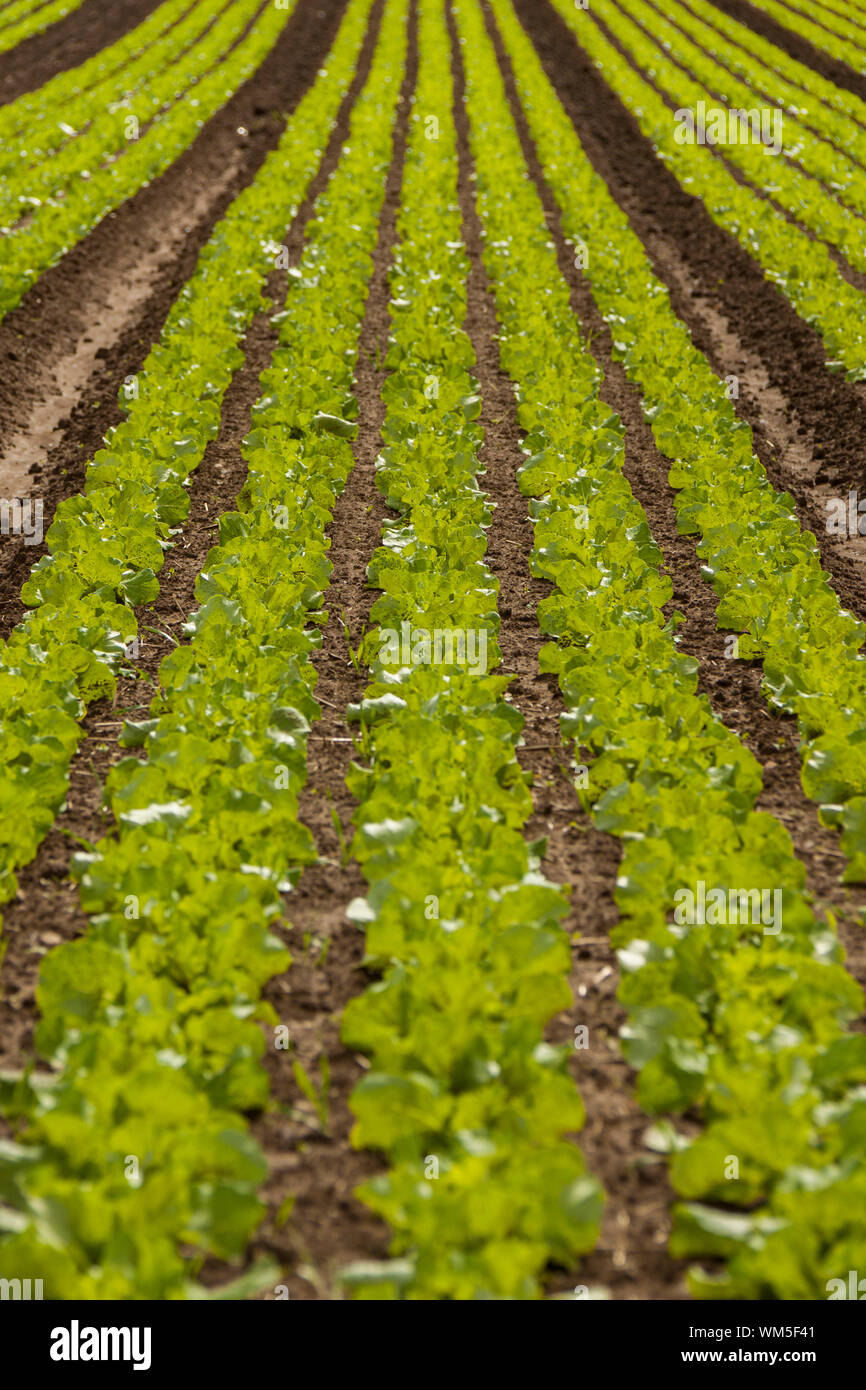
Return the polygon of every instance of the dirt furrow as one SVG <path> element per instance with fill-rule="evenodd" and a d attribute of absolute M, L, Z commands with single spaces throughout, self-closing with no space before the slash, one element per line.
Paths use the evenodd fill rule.
<path fill-rule="evenodd" d="M 218 516 L 232 507 L 247 471 L 239 446 L 250 427 L 250 408 L 260 394 L 259 375 L 269 363 L 278 338 L 267 310 L 255 316 L 241 344 L 246 357 L 225 394 L 218 437 L 210 443 L 192 479 L 189 514 L 160 575 L 160 592 L 154 604 L 137 610 L 141 640 L 138 658 L 130 663 L 130 674 L 120 679 L 115 701 L 95 701 L 83 722 L 85 735 L 70 768 L 70 792 L 65 806 L 34 859 L 19 875 L 19 895 L 2 909 L 6 952 L 0 971 L 0 1066 L 19 1065 L 32 1054 L 32 1031 L 37 1018 L 35 991 L 39 961 L 46 950 L 83 932 L 87 924 L 69 876 L 70 859 L 82 840 L 93 842 L 111 829 L 111 817 L 103 808 L 102 788 L 109 770 L 126 752 L 117 743 L 123 718 L 144 719 L 155 689 L 159 665 L 174 643 L 184 640 L 181 628 L 195 606 L 194 584 L 211 546 L 217 542 Z M 347 133 L 349 113 L 369 67 L 382 0 L 374 8 L 355 78 L 343 104 L 321 166 L 285 238 L 291 264 L 296 262 L 314 202 L 336 164 Z M 265 289 L 275 310 L 284 306 L 288 277 L 285 270 L 273 270 Z"/>
<path fill-rule="evenodd" d="M 756 32 L 800 62 L 810 67 L 833 83 L 866 100 L 866 76 L 859 74 L 842 62 L 816 47 L 807 40 L 781 24 L 768 14 L 745 0 L 712 0 L 716 6 L 732 18 Z M 816 15 L 811 15 L 812 19 L 817 21 Z"/>
<path fill-rule="evenodd" d="M 180 288 L 193 272 L 201 248 L 232 200 L 249 184 L 283 132 L 286 118 L 311 84 L 336 33 L 346 0 L 302 0 L 275 47 L 258 70 L 202 129 L 190 148 L 164 173 L 111 214 L 36 283 L 19 306 L 0 323 L 0 458 L 0 495 L 41 498 L 46 531 L 57 503 L 83 487 L 85 461 L 97 450 L 108 428 L 122 419 L 117 396 L 123 381 L 140 369 Z M 41 546 L 25 546 L 22 538 L 4 538 L 0 548 L 0 636 L 5 636 L 22 614 L 18 594 L 30 567 L 42 554 Z"/>
<path fill-rule="evenodd" d="M 118 41 L 157 8 L 159 0 L 86 0 L 80 8 L 0 56 L 0 104 L 9 103 L 25 93 L 34 91 L 60 72 L 81 64 L 101 50 Z"/>

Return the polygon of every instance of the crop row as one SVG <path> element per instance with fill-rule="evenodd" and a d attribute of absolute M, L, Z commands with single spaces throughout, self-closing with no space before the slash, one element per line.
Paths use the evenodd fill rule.
<path fill-rule="evenodd" d="M 799 35 L 818 49 L 828 53 L 857 72 L 866 74 L 866 36 L 825 10 L 820 12 L 820 23 L 809 17 L 816 14 L 816 7 L 801 0 L 787 0 L 784 5 L 775 0 L 756 0 L 757 8 L 763 10 L 785 28 Z"/>
<path fill-rule="evenodd" d="M 83 4 L 83 0 L 50 0 L 47 4 L 40 0 L 16 0 L 0 18 L 0 53 L 9 51 L 31 36 L 41 32 L 49 26 L 73 12 Z"/>
<path fill-rule="evenodd" d="M 591 165 L 548 83 L 520 43 L 522 93 L 545 172 L 562 211 L 566 236 L 591 249 L 586 273 L 598 307 L 613 331 L 614 353 L 641 391 L 644 411 L 660 451 L 671 461 L 670 484 L 679 491 L 676 503 L 680 531 L 698 535 L 705 576 L 719 594 L 718 626 L 738 632 L 737 656 L 764 661 L 764 693 L 776 708 L 796 715 L 802 735 L 803 788 L 843 830 L 842 846 L 852 860 L 846 876 L 854 881 L 866 874 L 866 760 L 858 754 L 866 732 L 866 661 L 861 653 L 865 627 L 842 607 L 823 570 L 814 536 L 801 530 L 791 495 L 774 491 L 754 451 L 750 426 L 739 418 L 725 388 L 674 313 L 666 289 L 653 274 L 642 245 Z"/>
<path fill-rule="evenodd" d="M 19 224 L 0 241 L 0 317 L 14 307 L 40 275 L 112 210 L 169 167 L 192 142 L 203 124 L 228 101 L 237 88 L 252 74 L 275 43 L 292 12 L 267 6 L 226 58 L 212 65 L 217 53 L 213 31 L 200 44 L 189 61 L 199 75 L 183 99 L 160 114 L 110 162 L 91 170 L 84 170 L 62 198 L 42 203 L 24 223 Z M 109 126 L 116 122 L 118 136 L 123 135 L 123 116 L 109 113 Z"/>
<path fill-rule="evenodd" d="M 741 184 L 706 145 L 678 142 L 673 111 L 604 36 L 592 18 L 583 10 L 573 10 L 565 0 L 551 0 L 579 40 L 681 186 L 700 197 L 710 217 L 732 234 L 791 302 L 798 313 L 819 332 L 832 359 L 828 365 L 846 370 L 850 380 L 866 380 L 866 334 L 863 330 L 864 295 L 846 281 L 825 246 L 788 221 L 771 203 Z"/>
<path fill-rule="evenodd" d="M 87 137 L 87 160 L 74 166 L 75 177 L 108 161 L 125 143 L 124 123 L 133 115 L 140 126 L 149 118 L 142 107 L 136 107 L 132 99 L 151 92 L 154 81 L 161 83 L 162 93 L 151 109 L 152 113 L 175 100 L 169 84 L 176 71 L 173 67 L 160 79 L 162 71 L 192 49 L 204 30 L 216 21 L 203 5 L 189 6 L 188 0 L 170 0 L 151 17 L 161 19 L 158 31 L 145 36 L 126 46 L 130 60 L 111 70 L 101 82 L 60 104 L 48 97 L 25 119 L 24 128 L 9 137 L 0 157 L 0 171 L 4 176 L 3 196 L 4 220 L 8 220 L 10 207 L 22 214 L 72 182 L 71 162 Z M 231 38 L 218 50 L 221 55 L 230 46 Z M 14 113 L 8 112 L 9 124 L 14 124 Z M 231 12 L 234 0 L 224 10 Z"/>
<path fill-rule="evenodd" d="M 0 651 L 0 722 L 5 775 L 0 792 L 0 902 L 15 894 L 15 869 L 31 860 L 66 795 L 70 762 L 82 736 L 80 721 L 87 705 L 99 696 L 112 694 L 138 629 L 134 608 L 156 597 L 159 573 L 174 530 L 190 509 L 186 486 L 209 441 L 217 435 L 223 396 L 243 356 L 238 344 L 256 310 L 263 305 L 261 290 L 280 243 L 317 169 L 356 64 L 372 0 L 354 0 L 322 75 L 301 101 L 277 148 L 266 158 L 255 181 L 232 204 L 203 249 L 193 276 L 181 291 L 136 381 L 137 395 L 121 402 L 128 413 L 87 468 L 83 494 L 61 502 L 45 538 L 49 553 L 34 567 L 22 597 L 32 608 Z"/>
<path fill-rule="evenodd" d="M 866 115 L 866 102 L 844 88 L 839 87 L 807 65 L 793 58 L 783 49 L 771 43 L 753 30 L 738 22 L 706 0 L 689 0 L 689 8 L 711 27 L 711 47 L 717 44 L 717 34 L 723 34 L 739 49 L 744 49 L 784 79 L 802 88 L 813 97 L 818 97 L 823 104 L 861 123 Z M 808 110 L 810 122 L 815 113 L 813 105 Z"/>
<path fill-rule="evenodd" d="M 43 158 L 37 165 L 28 165 L 19 157 L 11 169 L 7 168 L 0 192 L 0 234 L 14 233 L 3 249 L 15 246 L 18 234 L 40 240 L 44 218 L 50 220 L 54 209 L 69 199 L 77 181 L 88 180 L 111 165 L 150 122 L 195 91 L 196 84 L 232 49 L 259 9 L 261 0 L 234 0 L 203 38 L 201 34 L 213 19 L 204 9 L 195 10 L 188 24 L 178 24 L 161 43 L 154 44 L 146 56 L 150 59 L 138 76 L 139 85 L 120 102 L 105 107 L 102 92 L 83 114 L 88 127 L 74 140 L 64 145 L 54 157 Z M 26 215 L 26 227 L 14 225 Z"/>
<path fill-rule="evenodd" d="M 817 22 L 838 37 L 844 38 L 860 48 L 866 46 L 866 18 L 862 10 L 844 0 L 817 0 L 809 7 L 805 6 L 801 0 L 785 0 L 790 9 L 805 15 L 814 17 Z"/>
<path fill-rule="evenodd" d="M 772 123 L 761 131 L 761 140 L 755 144 L 751 127 L 746 142 L 725 144 L 718 147 L 725 157 L 740 168 L 757 188 L 826 240 L 843 251 L 851 266 L 866 269 L 866 225 L 861 218 L 866 211 L 866 170 L 812 132 L 790 112 L 768 111 Z M 696 107 L 699 100 L 711 108 L 719 98 L 727 107 L 761 112 L 760 98 L 753 88 L 738 81 L 643 0 L 618 0 L 618 5 L 642 26 L 611 27 L 646 72 L 652 71 L 654 83 L 670 97 L 677 108 Z M 612 6 L 603 3 L 597 13 L 608 22 L 618 14 Z M 779 142 L 770 146 L 778 157 L 768 158 L 766 139 Z M 677 64 L 693 73 L 698 82 L 691 82 Z M 676 62 L 669 62 L 660 51 L 662 47 Z M 641 36 L 641 30 L 650 35 L 651 43 Z"/>
<path fill-rule="evenodd" d="M 861 1007 L 861 992 L 842 967 L 839 943 L 808 907 L 803 891 L 805 873 L 781 824 L 753 808 L 762 783 L 758 764 L 697 691 L 697 662 L 680 652 L 663 610 L 673 591 L 643 514 L 622 473 L 625 443 L 621 422 L 598 397 L 601 370 L 581 345 L 539 200 L 529 182 L 493 52 L 475 8 L 460 3 L 460 25 L 484 146 L 500 152 L 501 176 L 478 194 L 497 206 L 507 186 L 517 237 L 487 236 L 485 254 L 502 325 L 501 364 L 515 381 L 527 460 L 519 475 L 535 524 L 533 571 L 555 587 L 538 609 L 542 628 L 555 639 L 542 652 L 543 667 L 557 675 L 567 708 L 563 733 L 595 755 L 589 771 L 595 824 L 624 841 L 616 898 L 623 919 L 615 934 L 625 977 L 619 995 L 628 1012 L 625 1055 L 640 1072 L 638 1098 L 648 1111 L 700 1112 L 706 1126 L 695 1140 L 661 1129 L 652 1138 L 675 1150 L 670 1179 L 683 1196 L 705 1199 L 677 1209 L 674 1253 L 726 1256 L 729 1268 L 715 1280 L 694 1271 L 693 1291 L 722 1297 L 816 1296 L 860 1240 L 853 1214 L 865 1180 L 853 1172 L 863 1105 L 856 1091 L 866 1057 L 861 1038 L 841 1032 Z M 569 125 L 507 0 L 492 0 L 541 158 L 555 189 L 567 180 L 575 204 L 591 218 L 596 208 L 580 148 L 551 133 Z M 772 888 L 758 915 L 726 910 L 732 888 Z M 609 263 L 622 282 L 628 278 L 627 242 L 615 233 Z M 702 916 L 701 887 L 724 894 L 725 913 Z M 643 313 L 651 301 L 630 285 L 623 295 Z M 691 896 L 694 911 L 668 915 Z M 736 1174 L 724 1161 L 737 1155 Z"/>
<path fill-rule="evenodd" d="M 810 12 L 815 14 L 822 23 L 825 15 L 834 15 L 853 22 L 857 28 L 864 31 L 863 37 L 866 37 L 866 13 L 862 7 L 851 0 L 817 0 Z M 797 4 L 791 7 L 797 10 Z"/>
<path fill-rule="evenodd" d="M 831 12 L 850 20 L 854 21 L 860 30 L 864 31 L 863 37 L 866 37 L 866 12 L 861 4 L 855 3 L 855 0 L 818 0 L 817 7 L 819 15 L 825 12 Z"/>
<path fill-rule="evenodd" d="M 722 63 L 784 112 L 785 123 L 790 115 L 857 160 L 860 165 L 866 164 L 866 103 L 832 84 L 702 0 L 692 0 L 691 8 L 674 0 L 664 7 L 671 20 L 693 40 L 712 53 L 718 64 Z"/>
<path fill-rule="evenodd" d="M 190 7 L 190 0 L 166 0 L 142 22 L 113 44 L 100 50 L 79 66 L 65 69 L 36 90 L 25 94 L 0 108 L 0 136 L 4 143 L 4 155 L 10 153 L 7 143 L 18 137 L 26 138 L 31 151 L 37 153 L 61 143 L 65 136 L 61 123 L 67 122 L 75 129 L 82 123 L 82 114 L 90 100 L 97 101 L 100 93 L 105 104 L 120 99 L 135 82 L 136 65 L 140 61 L 148 62 L 147 51 Z M 19 140 L 10 148 L 13 155 L 22 147 Z M 132 74 L 127 86 L 127 71 Z"/>
<path fill-rule="evenodd" d="M 0 1268 L 46 1270 L 46 1297 L 117 1298 L 203 1296 L 189 1280 L 206 1252 L 226 1259 L 242 1254 L 262 1211 L 256 1193 L 266 1169 L 242 1115 L 267 1100 L 263 1024 L 277 1021 L 260 997 L 265 982 L 288 965 L 288 955 L 269 930 L 284 912 L 282 896 L 316 853 L 308 830 L 298 821 L 298 794 L 305 780 L 308 725 L 318 714 L 312 658 L 330 569 L 326 528 L 352 462 L 352 384 L 406 48 L 406 0 L 388 5 L 367 83 L 352 112 L 348 144 L 315 209 L 279 324 L 279 337 L 243 448 L 249 471 L 236 510 L 220 517 L 220 537 L 196 583 L 197 608 L 182 643 L 163 662 L 149 721 L 126 725 L 123 741 L 144 751 L 116 764 L 106 788 L 118 830 L 74 862 L 91 927 L 85 936 L 46 956 L 40 975 L 38 1048 L 55 1068 L 50 1077 L 7 1086 L 6 1113 L 26 1114 L 29 1127 L 11 1153 L 13 1234 L 0 1248 Z M 364 8 L 355 6 L 349 21 L 354 41 Z M 268 1266 L 250 1277 L 275 1278 Z"/>
<path fill-rule="evenodd" d="M 522 833 L 533 806 L 515 751 L 523 720 L 504 696 L 509 679 L 499 674 L 497 582 L 484 559 L 490 506 L 479 486 L 480 409 L 472 346 L 465 333 L 467 263 L 457 194 L 458 164 L 451 101 L 450 50 L 442 0 L 420 0 L 419 78 L 411 118 L 394 262 L 382 450 L 376 480 L 391 511 L 367 574 L 378 591 L 365 647 L 372 678 L 353 716 L 361 721 L 363 762 L 353 766 L 348 785 L 359 803 L 353 849 L 369 885 L 369 896 L 352 904 L 349 915 L 366 930 L 366 963 L 383 977 L 346 1008 L 342 1032 L 348 1047 L 368 1054 L 372 1067 L 353 1092 L 354 1144 L 385 1150 L 390 1169 L 364 1186 L 360 1195 L 391 1226 L 393 1261 L 349 1270 L 348 1283 L 361 1298 L 459 1299 L 539 1297 L 539 1274 L 551 1260 L 569 1265 L 596 1240 L 601 1204 L 600 1189 L 567 1134 L 583 1126 L 583 1108 L 560 1050 L 543 1042 L 546 1021 L 571 1005 L 569 940 L 559 924 L 567 908 L 562 892 L 539 873 L 534 849 Z"/>

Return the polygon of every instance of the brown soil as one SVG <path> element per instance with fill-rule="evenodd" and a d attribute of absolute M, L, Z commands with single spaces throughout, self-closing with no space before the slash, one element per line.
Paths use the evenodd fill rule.
<path fill-rule="evenodd" d="M 81 64 L 96 53 L 120 39 L 157 8 L 158 0 L 86 0 L 80 8 L 0 56 L 0 105 L 10 102 L 27 92 L 34 91 L 60 72 Z"/>
<path fill-rule="evenodd" d="M 201 248 L 232 200 L 251 183 L 267 154 L 278 142 L 288 116 L 314 78 L 335 35 L 346 0 L 301 1 L 274 49 L 257 71 L 204 127 L 188 150 L 164 173 L 107 217 L 35 284 L 19 306 L 0 323 L 0 455 L 5 461 L 0 494 L 42 497 L 46 531 L 58 501 L 82 489 L 86 462 L 100 446 L 107 429 L 123 417 L 116 397 L 125 378 L 139 371 L 180 288 L 193 272 Z M 0 635 L 5 637 L 21 616 L 20 587 L 43 548 L 5 539 L 0 547 Z M 27 472 L 27 461 L 40 456 L 46 461 Z"/>

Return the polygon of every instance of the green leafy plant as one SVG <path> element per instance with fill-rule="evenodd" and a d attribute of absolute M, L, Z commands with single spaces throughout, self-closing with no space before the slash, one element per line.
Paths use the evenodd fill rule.
<path fill-rule="evenodd" d="M 543 1270 L 551 1262 L 570 1263 L 597 1238 L 603 1195 L 569 1134 L 582 1128 L 584 1113 L 562 1050 L 544 1043 L 546 1020 L 571 1004 L 565 895 L 542 877 L 523 833 L 532 802 L 515 752 L 523 720 L 504 697 L 508 679 L 498 674 L 496 582 L 484 558 L 489 505 L 479 486 L 480 405 L 471 344 L 463 329 L 468 261 L 461 237 L 448 39 L 440 0 L 421 0 L 419 15 L 420 66 L 412 108 L 392 270 L 383 449 L 376 463 L 377 484 L 390 510 L 367 576 L 379 591 L 363 650 L 372 676 L 362 701 L 349 712 L 367 730 L 368 744 L 347 782 L 358 801 L 353 850 L 368 883 L 368 896 L 351 904 L 350 917 L 366 932 L 365 964 L 382 978 L 345 1009 L 342 1032 L 347 1045 L 368 1055 L 371 1065 L 352 1094 L 353 1144 L 385 1151 L 389 1170 L 360 1189 L 361 1199 L 390 1224 L 392 1259 L 345 1270 L 344 1286 L 356 1298 L 538 1298 Z M 473 671 L 468 656 L 440 664 L 383 658 L 384 631 L 471 630 L 484 635 L 488 667 Z M 426 115 L 438 111 L 437 139 L 427 138 Z"/>
<path fill-rule="evenodd" d="M 320 1084 L 318 1088 L 298 1059 L 293 1062 L 293 1074 L 298 1087 L 306 1098 L 313 1106 L 323 1133 L 328 1134 L 330 1123 L 329 1095 L 330 1091 L 330 1066 L 327 1058 L 324 1054 L 319 1060 Z"/>

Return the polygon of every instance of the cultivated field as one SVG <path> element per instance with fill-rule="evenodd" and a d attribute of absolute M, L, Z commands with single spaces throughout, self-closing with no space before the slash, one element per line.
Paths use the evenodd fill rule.
<path fill-rule="evenodd" d="M 866 1291 L 866 659 L 866 0 L 242 0 L 5 0 L 0 12 L 0 1273 L 4 1299 L 824 1300 Z"/>

